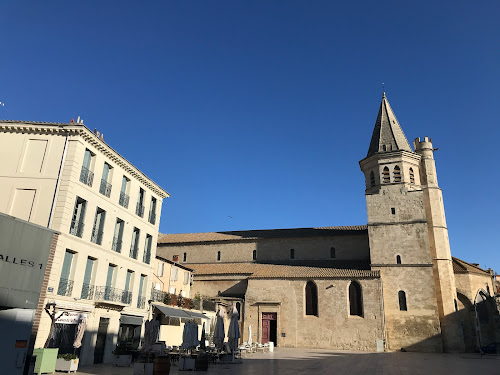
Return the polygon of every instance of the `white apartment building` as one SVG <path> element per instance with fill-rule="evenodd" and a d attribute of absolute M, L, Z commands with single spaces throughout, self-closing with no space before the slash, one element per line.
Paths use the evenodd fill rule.
<path fill-rule="evenodd" d="M 60 353 L 73 351 L 71 339 L 77 320 L 87 317 L 87 328 L 79 353 L 81 365 L 112 362 L 112 352 L 120 342 L 137 349 L 148 313 L 153 271 L 162 200 L 170 195 L 104 142 L 103 137 L 85 127 L 83 123 L 57 123 L 10 121 L 0 121 L 0 212 L 8 214 L 52 229 L 60 233 L 48 285 L 46 303 L 55 303 L 58 318 L 51 340 L 51 347 L 60 347 Z M 52 320 L 43 312 L 34 348 L 43 347 L 48 337 Z"/>

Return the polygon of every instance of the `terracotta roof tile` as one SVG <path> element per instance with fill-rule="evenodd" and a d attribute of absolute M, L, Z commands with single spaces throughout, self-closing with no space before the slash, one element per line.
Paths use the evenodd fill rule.
<path fill-rule="evenodd" d="M 204 276 L 211 276 L 234 275 L 247 276 L 252 279 L 287 278 L 376 278 L 380 277 L 379 271 L 374 271 L 362 269 L 352 269 L 325 267 L 317 267 L 297 265 L 270 264 L 250 263 L 203 263 L 201 264 L 189 264 L 190 268 L 194 269 L 195 273 L 195 277 Z"/>
<path fill-rule="evenodd" d="M 470 273 L 483 274 L 490 275 L 489 271 L 481 269 L 481 268 L 470 263 L 464 261 L 455 257 L 452 257 L 453 265 L 453 269 L 454 273 L 458 274 L 463 273 Z"/>
<path fill-rule="evenodd" d="M 307 228 L 278 229 L 264 230 L 233 231 L 223 232 L 193 233 L 171 234 L 162 235 L 158 237 L 158 244 L 163 245 L 185 243 L 208 242 L 253 240 L 267 238 L 303 237 L 326 236 L 341 235 L 360 234 L 367 231 L 367 225 L 359 226 L 347 226 L 329 227 Z"/>

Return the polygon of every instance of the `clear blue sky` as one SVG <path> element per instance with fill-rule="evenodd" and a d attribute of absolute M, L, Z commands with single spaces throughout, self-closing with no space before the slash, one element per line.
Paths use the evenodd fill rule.
<path fill-rule="evenodd" d="M 500 242 L 498 153 L 500 108 L 500 1 L 437 1 L 226 1 L 6 1 L 0 4 L 0 93 L 0 118 L 7 119 L 66 122 L 80 114 L 89 128 L 100 130 L 108 143 L 173 195 L 163 204 L 160 231 L 170 233 L 366 224 L 364 181 L 357 162 L 366 156 L 380 101 L 383 81 L 390 102 L 411 144 L 415 137 L 430 136 L 439 150 L 436 154 L 439 182 L 443 192 L 453 255 L 500 271 Z"/>

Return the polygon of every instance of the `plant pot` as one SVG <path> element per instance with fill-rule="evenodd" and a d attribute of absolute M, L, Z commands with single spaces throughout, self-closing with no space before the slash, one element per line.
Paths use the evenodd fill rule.
<path fill-rule="evenodd" d="M 116 366 L 121 367 L 130 367 L 132 362 L 132 356 L 130 355 L 114 355 L 114 360 L 113 364 Z"/>
<path fill-rule="evenodd" d="M 63 371 L 70 372 L 75 371 L 75 373 L 78 369 L 79 360 L 78 358 L 70 360 L 66 360 L 62 358 L 58 358 L 57 357 L 55 370 L 58 371 Z"/>
<path fill-rule="evenodd" d="M 133 375 L 153 375 L 154 365 L 154 363 L 136 363 L 138 362 L 134 363 L 134 370 Z"/>
<path fill-rule="evenodd" d="M 34 349 L 33 354 L 36 358 L 35 366 L 34 371 L 35 374 L 50 373 L 55 373 L 56 362 L 59 348 L 40 348 L 38 349 Z"/>

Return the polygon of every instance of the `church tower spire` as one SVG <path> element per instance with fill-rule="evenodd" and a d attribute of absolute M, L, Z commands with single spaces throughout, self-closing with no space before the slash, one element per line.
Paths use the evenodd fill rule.
<path fill-rule="evenodd" d="M 390 105 L 384 92 L 371 140 L 368 152 L 367 157 L 379 152 L 385 152 L 401 150 L 412 152 L 411 147 L 394 113 Z"/>

